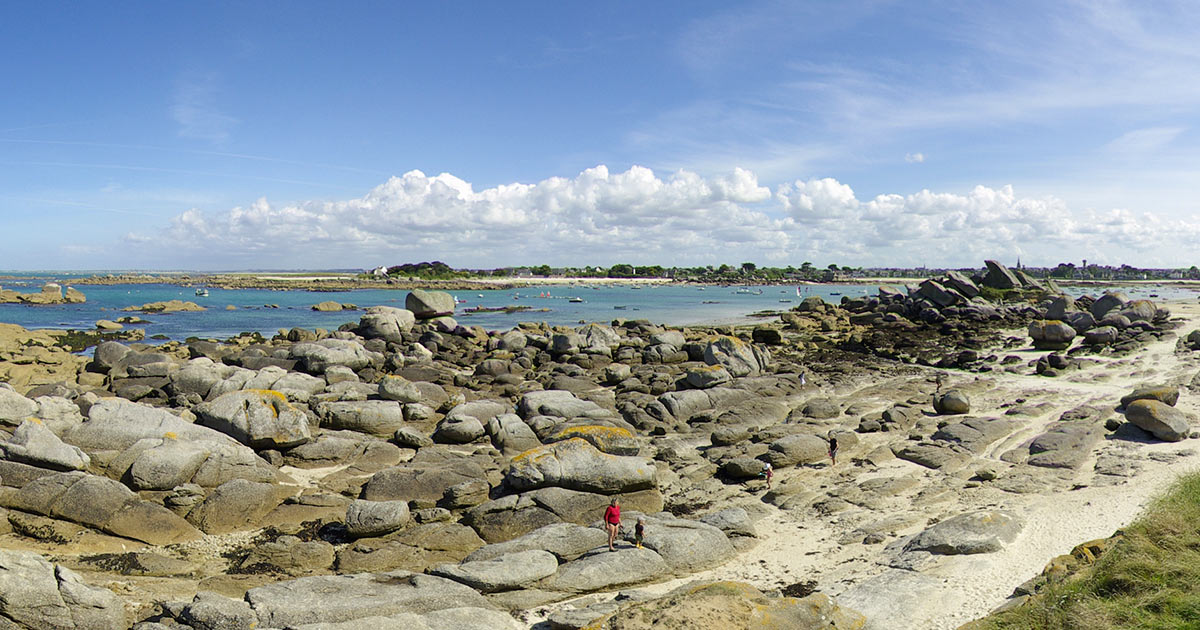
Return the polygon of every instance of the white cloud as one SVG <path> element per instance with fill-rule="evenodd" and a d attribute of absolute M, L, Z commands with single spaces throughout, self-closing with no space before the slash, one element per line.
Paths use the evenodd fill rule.
<path fill-rule="evenodd" d="M 963 194 L 924 190 L 910 194 L 882 194 L 860 201 L 850 186 L 831 178 L 796 180 L 769 192 L 748 169 L 709 179 L 684 170 L 663 177 L 642 166 L 614 174 L 601 164 L 572 178 L 552 177 L 533 184 L 514 183 L 476 191 L 470 183 L 448 173 L 430 177 L 416 170 L 390 179 L 358 199 L 275 205 L 264 199 L 223 212 L 210 213 L 192 209 L 173 217 L 165 235 L 129 234 L 125 240 L 145 251 L 168 242 L 158 253 L 169 266 L 246 267 L 365 267 L 376 263 L 439 259 L 458 266 L 491 267 L 519 264 L 587 265 L 617 263 L 710 264 L 736 260 L 768 260 L 779 265 L 806 260 L 858 265 L 975 265 L 985 258 L 1010 259 L 1020 255 L 1026 262 L 1052 264 L 1085 256 L 1097 262 L 1184 265 L 1176 259 L 1200 233 L 1200 224 L 1121 210 L 1074 210 L 1060 199 L 1019 197 L 1012 187 L 977 187 Z"/>
<path fill-rule="evenodd" d="M 906 163 L 923 163 L 925 160 L 925 154 L 918 152 L 916 153 L 907 153 L 904 158 Z"/>

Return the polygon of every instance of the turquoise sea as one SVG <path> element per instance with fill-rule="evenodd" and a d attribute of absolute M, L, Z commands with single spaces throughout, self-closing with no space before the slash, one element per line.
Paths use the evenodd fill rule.
<path fill-rule="evenodd" d="M 152 322 L 143 326 L 147 336 L 162 335 L 179 341 L 191 336 L 222 339 L 253 330 L 270 337 L 281 328 L 297 327 L 334 329 L 347 322 L 357 321 L 367 306 L 382 305 L 403 307 L 408 291 L 371 289 L 329 292 L 253 289 L 226 290 L 210 287 L 208 297 L 195 296 L 195 289 L 165 284 L 135 285 L 77 286 L 87 297 L 87 303 L 43 306 L 0 304 L 0 322 L 17 324 L 29 328 L 92 329 L 98 319 L 113 319 L 134 314 Z M 682 325 L 732 320 L 761 310 L 786 310 L 812 294 L 834 303 L 843 295 L 859 296 L 876 291 L 877 285 L 802 286 L 798 297 L 796 286 L 698 286 L 553 285 L 512 290 L 450 291 L 460 301 L 454 317 L 463 325 L 478 325 L 488 329 L 507 329 L 522 321 L 543 321 L 553 324 L 577 325 L 581 322 L 610 322 L 615 319 L 646 319 L 661 324 Z M 209 310 L 191 313 L 149 314 L 122 312 L 125 307 L 173 299 L 194 301 Z M 37 291 L 46 280 L 63 281 L 55 276 L 24 274 L 18 279 L 0 280 L 0 287 L 25 292 Z M 314 304 L 329 300 L 357 305 L 359 311 L 319 312 L 311 310 Z M 511 313 L 497 312 L 469 313 L 468 309 L 476 307 L 529 306 L 531 311 Z"/>
<path fill-rule="evenodd" d="M 158 335 L 177 340 L 194 337 L 223 339 L 253 330 L 269 337 L 282 328 L 300 327 L 334 329 L 347 322 L 357 321 L 366 307 L 376 305 L 403 307 L 407 290 L 359 290 L 328 292 L 252 289 L 227 290 L 211 288 L 207 297 L 196 297 L 194 289 L 166 284 L 137 285 L 79 286 L 88 299 L 84 304 L 39 306 L 0 303 L 0 321 L 30 328 L 91 329 L 97 320 L 136 314 L 151 323 L 143 325 L 147 338 Z M 810 295 L 835 303 L 843 296 L 859 296 L 876 293 L 878 284 L 841 284 L 837 285 L 761 286 L 604 285 L 600 286 L 559 285 L 513 290 L 451 291 L 460 301 L 455 317 L 460 323 L 492 329 L 507 329 L 522 321 L 543 321 L 553 324 L 577 325 L 582 322 L 610 322 L 615 319 L 646 319 L 660 324 L 683 325 L 735 320 L 755 311 L 786 310 Z M 172 299 L 195 301 L 209 310 L 193 313 L 147 314 L 122 312 L 124 307 Z M 38 291 L 43 283 L 80 275 L 9 273 L 0 287 L 25 292 Z M 1156 295 L 1158 299 L 1195 299 L 1197 292 L 1191 288 L 1146 286 L 1120 289 L 1135 298 Z M 320 312 L 311 310 L 313 304 L 327 300 L 355 304 L 360 311 Z M 531 307 L 534 311 L 507 313 L 470 313 L 465 310 L 476 306 L 497 307 L 516 305 Z"/>

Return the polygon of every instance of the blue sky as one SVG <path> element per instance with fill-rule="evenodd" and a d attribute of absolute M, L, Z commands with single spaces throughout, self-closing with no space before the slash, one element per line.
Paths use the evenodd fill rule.
<path fill-rule="evenodd" d="M 6 91 L 0 102 L 0 269 L 197 269 L 362 267 L 437 259 L 456 266 L 730 263 L 892 265 L 974 265 L 986 257 L 1052 265 L 1063 260 L 1190 267 L 1200 227 L 1196 188 L 1200 178 L 1200 5 L 1185 2 L 927 3 L 860 2 L 515 3 L 45 3 L 9 4 L 0 10 L 0 54 Z"/>

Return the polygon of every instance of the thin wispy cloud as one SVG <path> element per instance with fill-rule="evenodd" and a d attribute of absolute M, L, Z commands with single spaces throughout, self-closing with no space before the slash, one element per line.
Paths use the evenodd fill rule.
<path fill-rule="evenodd" d="M 919 152 L 914 153 L 907 153 L 904 158 L 905 162 L 910 163 L 923 163 L 926 159 L 924 154 Z"/>
<path fill-rule="evenodd" d="M 1032 3 L 1022 6 L 976 4 L 917 12 L 885 3 L 869 3 L 844 9 L 819 4 L 827 19 L 791 19 L 809 10 L 767 1 L 699 21 L 679 36 L 680 63 L 702 84 L 715 75 L 732 87 L 667 111 L 639 125 L 627 138 L 637 150 L 665 155 L 667 164 L 711 163 L 714 156 L 733 156 L 724 165 L 747 164 L 766 151 L 801 156 L 778 165 L 780 170 L 821 176 L 880 163 L 879 149 L 931 138 L 967 156 L 984 141 L 1006 148 L 1012 144 L 1010 130 L 1030 134 L 1021 142 L 1051 145 L 1056 134 L 1083 119 L 1156 121 L 1113 142 L 1109 148 L 1148 151 L 1181 139 L 1183 125 L 1174 122 L 1200 107 L 1200 83 L 1193 78 L 1200 63 L 1200 5 L 1185 3 Z M 846 44 L 864 36 L 856 30 L 882 15 L 897 22 L 895 32 L 923 44 L 876 49 Z M 756 64 L 771 63 L 765 52 L 777 48 L 784 59 L 773 74 L 748 83 L 739 78 Z M 1101 137 L 1089 151 L 1085 150 L 1070 169 L 1091 168 Z M 770 180 L 783 174 L 763 169 L 759 175 Z M 971 162 L 985 179 L 989 165 Z M 779 48 L 779 41 L 790 42 L 795 50 Z M 808 40 L 822 41 L 822 46 L 804 47 Z M 905 162 L 921 163 L 912 152 Z"/>
<path fill-rule="evenodd" d="M 238 123 L 237 119 L 223 112 L 219 102 L 220 91 L 218 77 L 214 74 L 193 75 L 178 80 L 173 96 L 170 114 L 172 118 L 178 125 L 178 135 L 182 137 L 203 140 L 215 143 L 221 143 L 228 140 L 234 126 Z"/>
<path fill-rule="evenodd" d="M 1107 152 L 1124 157 L 1139 158 L 1164 150 L 1182 133 L 1187 129 L 1183 127 L 1153 127 L 1149 128 L 1138 129 L 1127 132 L 1107 143 L 1104 148 Z"/>

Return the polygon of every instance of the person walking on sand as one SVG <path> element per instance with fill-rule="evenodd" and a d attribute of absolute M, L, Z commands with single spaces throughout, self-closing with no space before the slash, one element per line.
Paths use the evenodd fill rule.
<path fill-rule="evenodd" d="M 604 514 L 604 525 L 609 535 L 608 542 L 609 551 L 615 551 L 614 545 L 619 529 L 621 521 L 620 512 L 620 507 L 618 499 L 612 498 Z"/>
<path fill-rule="evenodd" d="M 760 473 L 760 476 L 765 478 L 766 482 L 766 487 L 768 490 L 771 489 L 771 485 L 773 476 L 773 466 L 768 462 L 763 464 L 764 465 Z"/>
<path fill-rule="evenodd" d="M 836 460 L 838 449 L 838 443 L 836 437 L 831 434 L 828 439 L 829 445 L 829 454 L 831 461 L 831 466 L 836 466 Z"/>
<path fill-rule="evenodd" d="M 641 549 L 643 544 L 645 529 L 645 517 L 639 517 L 635 526 L 635 540 L 636 548 Z"/>

